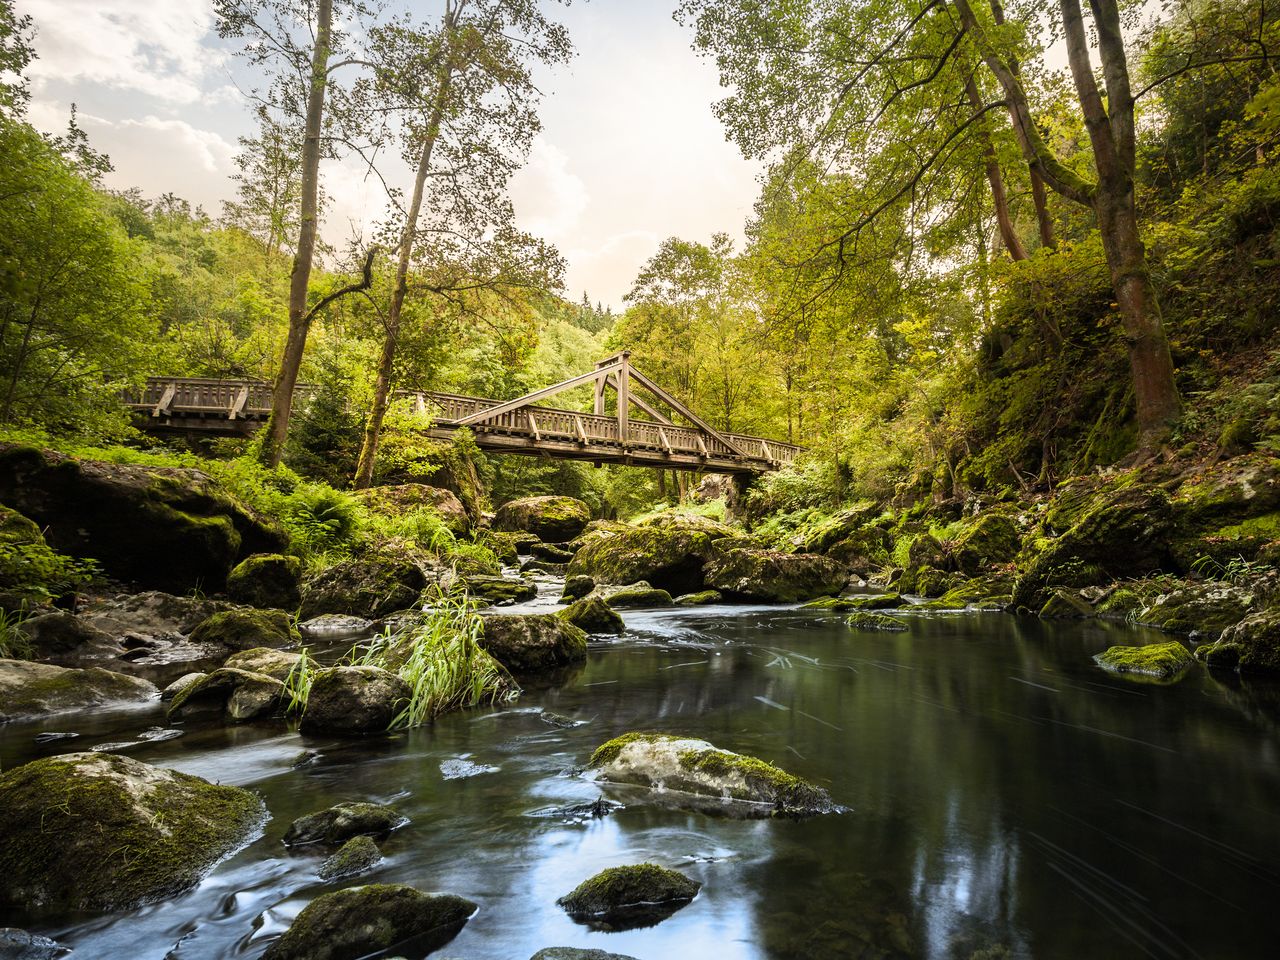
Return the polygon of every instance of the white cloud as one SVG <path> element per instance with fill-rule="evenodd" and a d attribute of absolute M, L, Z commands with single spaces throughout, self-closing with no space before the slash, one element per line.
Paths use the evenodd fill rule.
<path fill-rule="evenodd" d="M 565 251 L 568 267 L 565 287 L 570 298 L 576 300 L 581 291 L 587 291 L 592 300 L 601 300 L 615 307 L 623 306 L 622 297 L 629 289 L 641 265 L 658 250 L 661 239 L 654 231 L 632 230 L 608 236 L 600 245 L 590 248 L 575 248 Z"/>
<path fill-rule="evenodd" d="M 571 238 L 590 202 L 590 197 L 583 180 L 570 170 L 570 159 L 568 154 L 542 137 L 538 137 L 533 144 L 527 164 L 512 180 L 510 190 L 517 217 L 522 226 L 532 233 L 558 243 Z"/>
<path fill-rule="evenodd" d="M 50 81 L 70 83 L 86 82 L 124 90 L 136 90 L 169 102 L 189 104 L 203 99 L 205 78 L 224 60 L 222 53 L 210 44 L 214 13 L 206 0 L 24 0 L 21 11 L 32 15 L 37 28 L 37 59 L 28 71 L 37 86 Z"/>

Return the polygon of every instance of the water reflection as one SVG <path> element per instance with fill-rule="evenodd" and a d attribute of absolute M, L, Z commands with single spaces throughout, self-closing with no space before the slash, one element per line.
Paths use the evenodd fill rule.
<path fill-rule="evenodd" d="M 1271 913 L 1280 882 L 1272 865 L 1280 854 L 1280 765 L 1276 753 L 1276 686 L 1222 684 L 1199 669 L 1172 687 L 1135 686 L 1096 670 L 1090 656 L 1134 632 L 1103 624 L 1049 624 L 994 615 L 906 614 L 907 634 L 854 632 L 841 617 L 809 610 L 714 608 L 630 612 L 628 637 L 592 644 L 589 661 L 506 709 L 454 715 L 423 731 L 359 741 L 302 738 L 277 726 L 185 727 L 184 737 L 131 747 L 130 756 L 261 791 L 274 815 L 265 836 L 184 897 L 119 918 L 15 917 L 98 958 L 257 956 L 308 900 L 329 887 L 318 880 L 321 852 L 288 852 L 279 841 L 292 818 L 342 800 L 394 802 L 412 821 L 385 843 L 386 862 L 368 878 L 457 893 L 481 903 L 481 911 L 443 953 L 470 958 L 524 958 L 548 944 L 594 947 L 644 958 L 877 957 L 1269 957 Z M 801 822 L 731 820 L 651 802 L 641 791 L 609 788 L 606 815 L 558 815 L 565 808 L 588 810 L 606 791 L 575 773 L 599 741 L 634 728 L 688 734 L 767 759 L 825 786 L 850 812 Z M 574 923 L 554 901 L 603 867 L 649 860 L 679 869 L 705 885 L 694 902 L 655 927 L 605 934 Z M 161 722 L 158 712 L 136 711 L 3 728 L 0 753 L 5 769 L 25 759 L 129 739 Z M 80 733 L 77 739 L 35 743 L 44 730 Z M 460 759 L 489 773 L 446 777 Z"/>

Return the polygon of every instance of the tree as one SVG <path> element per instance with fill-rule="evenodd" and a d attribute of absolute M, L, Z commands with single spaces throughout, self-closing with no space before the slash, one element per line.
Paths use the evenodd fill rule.
<path fill-rule="evenodd" d="M 412 194 L 399 225 L 397 268 L 373 398 L 355 481 L 357 489 L 371 484 L 379 438 L 391 391 L 411 268 L 421 248 L 425 248 L 422 289 L 440 296 L 558 281 L 562 265 L 554 251 L 515 229 L 505 185 L 522 163 L 540 126 L 535 110 L 539 95 L 530 71 L 534 64 L 552 65 L 567 61 L 572 49 L 565 30 L 542 15 L 536 0 L 448 0 L 437 28 L 418 27 L 406 17 L 370 32 L 371 55 L 381 64 L 372 94 L 388 113 L 400 117 L 399 139 L 403 158 L 415 169 Z"/>
<path fill-rule="evenodd" d="M 326 112 L 326 99 L 336 87 L 333 75 L 340 67 L 361 65 L 365 62 L 356 56 L 341 57 L 350 41 L 341 29 L 335 29 L 335 5 L 342 21 L 355 21 L 370 14 L 368 6 L 359 0 L 214 0 L 220 36 L 244 38 L 250 63 L 275 68 L 269 88 L 258 96 L 265 108 L 279 112 L 301 132 L 298 184 L 299 199 L 298 238 L 295 246 L 288 305 L 289 329 L 273 391 L 272 410 L 262 436 L 261 458 L 268 466 L 277 466 L 282 458 L 296 386 L 310 326 L 321 305 L 309 305 L 309 285 L 316 251 L 320 214 L 320 162 L 323 156 L 334 154 L 337 143 L 354 146 L 350 135 L 325 129 L 335 125 L 335 118 Z M 357 104 L 341 97 L 337 119 L 352 127 L 360 123 Z"/>
<path fill-rule="evenodd" d="M 223 220 L 242 229 L 260 243 L 263 252 L 264 267 L 268 272 L 274 260 L 291 252 L 291 243 L 299 237 L 301 199 L 300 158 L 295 148 L 300 136 L 291 125 L 274 117 L 264 109 L 258 109 L 259 133 L 254 137 L 240 137 L 239 142 L 241 149 L 235 159 L 238 171 L 232 178 L 236 181 L 237 199 L 224 204 Z"/>
<path fill-rule="evenodd" d="M 29 98 L 29 90 L 23 73 L 35 56 L 32 45 L 33 35 L 32 18 L 28 15 L 19 16 L 15 14 L 12 0 L 0 0 L 0 116 L 15 118 L 22 116 Z"/>

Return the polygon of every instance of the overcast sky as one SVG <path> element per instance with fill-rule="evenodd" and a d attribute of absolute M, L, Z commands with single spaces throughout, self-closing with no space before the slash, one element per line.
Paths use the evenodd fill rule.
<path fill-rule="evenodd" d="M 593 299 L 618 307 L 639 267 L 669 234 L 704 241 L 720 229 L 738 236 L 757 192 L 758 165 L 744 160 L 726 140 L 710 108 L 720 94 L 715 69 L 690 51 L 689 32 L 671 19 L 673 0 L 578 0 L 569 8 L 547 5 L 568 26 L 578 53 L 572 64 L 542 78 L 544 131 L 512 189 L 520 224 L 554 242 L 568 260 L 567 295 L 577 300 L 585 289 Z M 17 10 L 33 15 L 38 30 L 31 120 L 45 130 L 62 131 L 73 101 L 95 146 L 109 154 L 116 168 L 108 183 L 114 187 L 139 186 L 148 197 L 171 191 L 217 215 L 231 192 L 236 138 L 253 130 L 240 87 L 252 84 L 233 50 L 214 35 L 211 0 L 16 0 Z M 329 170 L 325 186 L 332 200 L 325 235 L 336 244 L 382 215 L 381 187 L 348 169 Z"/>

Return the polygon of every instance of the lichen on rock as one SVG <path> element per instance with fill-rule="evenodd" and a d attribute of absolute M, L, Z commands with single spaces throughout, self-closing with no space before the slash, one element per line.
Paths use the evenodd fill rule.
<path fill-rule="evenodd" d="M 593 754 L 587 766 L 601 779 L 611 782 L 637 785 L 742 804 L 742 812 L 749 816 L 806 816 L 836 812 L 840 809 L 826 791 L 759 759 L 719 749 L 705 740 L 662 734 L 632 732 L 603 743 Z"/>
<path fill-rule="evenodd" d="M 538 496 L 509 501 L 498 508 L 493 521 L 494 528 L 499 531 L 522 531 L 532 534 L 542 541 L 550 543 L 564 543 L 578 537 L 583 531 L 590 519 L 590 508 L 583 501 L 564 496 Z"/>
<path fill-rule="evenodd" d="M 1094 657 L 1096 663 L 1109 672 L 1122 675 L 1133 675 L 1168 680 L 1179 677 L 1194 664 L 1194 658 L 1184 645 L 1176 640 L 1164 643 L 1135 646 L 1114 646 Z"/>

